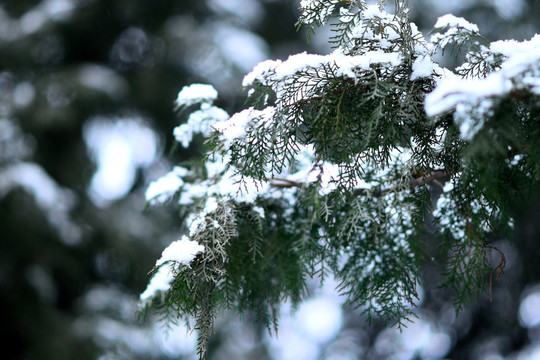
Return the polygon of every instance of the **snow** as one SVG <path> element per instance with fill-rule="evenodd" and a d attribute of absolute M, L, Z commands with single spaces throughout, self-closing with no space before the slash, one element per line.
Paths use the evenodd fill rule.
<path fill-rule="evenodd" d="M 522 300 L 519 307 L 519 318 L 520 322 L 523 326 L 527 328 L 532 328 L 540 326 L 540 290 L 537 285 L 536 289 L 526 296 Z"/>
<path fill-rule="evenodd" d="M 202 229 L 206 228 L 206 217 L 211 214 L 215 212 L 218 208 L 218 200 L 213 196 L 207 197 L 204 209 L 200 213 L 194 214 L 188 218 L 187 223 L 189 230 L 189 235 L 193 236 Z"/>
<path fill-rule="evenodd" d="M 125 196 L 131 189 L 136 179 L 137 169 L 146 167 L 151 164 L 157 155 L 158 139 L 153 130 L 147 125 L 145 120 L 138 116 L 118 118 L 97 116 L 86 121 L 83 131 L 84 139 L 90 156 L 96 162 L 97 168 L 93 176 L 88 190 L 91 199 L 97 206 L 106 206 L 112 202 Z"/>
<path fill-rule="evenodd" d="M 250 71 L 256 64 L 268 58 L 269 48 L 265 40 L 259 36 L 250 31 L 223 23 L 215 27 L 213 38 L 215 46 L 220 49 L 224 58 L 238 68 L 243 73 Z"/>
<path fill-rule="evenodd" d="M 479 36 L 479 31 L 478 26 L 469 22 L 462 18 L 449 14 L 447 14 L 439 18 L 435 25 L 435 29 L 444 30 L 444 32 L 435 32 L 430 39 L 431 43 L 437 45 L 438 48 L 445 49 L 449 44 L 453 43 L 462 44 L 473 40 L 473 36 Z"/>
<path fill-rule="evenodd" d="M 253 212 L 254 210 L 260 217 L 261 218 L 265 218 L 265 212 L 263 208 L 259 206 L 254 206 L 253 208 Z"/>
<path fill-rule="evenodd" d="M 296 188 L 281 188 L 272 187 L 276 184 L 287 185 L 287 182 L 283 183 L 279 181 L 282 178 L 303 184 L 318 184 L 320 196 L 324 196 L 337 189 L 339 180 L 342 176 L 341 172 L 346 164 L 337 164 L 316 160 L 312 145 L 299 146 L 294 163 L 294 172 L 285 171 L 276 179 L 269 177 L 264 181 L 259 181 L 247 176 L 242 176 L 233 165 L 229 164 L 230 158 L 216 155 L 206 162 L 208 179 L 195 183 L 184 183 L 182 189 L 179 204 L 184 205 L 194 204 L 197 199 L 207 198 L 204 210 L 188 221 L 188 227 L 192 236 L 196 233 L 205 216 L 215 211 L 217 205 L 216 198 L 254 204 L 258 198 L 267 199 L 275 199 L 280 198 L 285 199 L 292 205 L 295 201 L 293 195 Z M 410 161 L 411 153 L 408 149 L 400 148 L 391 153 L 390 164 L 387 168 L 379 170 L 374 176 L 374 181 L 369 183 L 360 178 L 350 179 L 351 187 L 357 189 L 370 189 L 386 176 L 391 166 L 403 167 Z M 255 207 L 256 211 L 264 218 L 263 209 Z M 370 164 L 364 164 L 366 169 L 373 166 Z"/>
<path fill-rule="evenodd" d="M 275 67 L 275 80 L 279 81 L 292 76 L 296 73 L 311 68 L 319 68 L 323 66 L 334 65 L 337 69 L 338 75 L 344 75 L 351 78 L 355 78 L 354 69 L 368 70 L 372 64 L 388 64 L 394 66 L 401 64 L 401 54 L 397 53 L 389 53 L 382 51 L 370 51 L 358 56 L 353 56 L 345 55 L 338 50 L 328 55 L 321 55 L 302 53 L 292 55 L 284 62 Z"/>
<path fill-rule="evenodd" d="M 208 0 L 207 3 L 210 8 L 221 16 L 226 15 L 232 15 L 251 25 L 255 25 L 260 21 L 264 14 L 264 8 L 260 2 L 249 0 L 229 0 L 225 1 L 217 0 Z"/>
<path fill-rule="evenodd" d="M 178 107 L 183 106 L 188 106 L 202 102 L 206 102 L 210 103 L 217 99 L 218 94 L 214 87 L 210 85 L 206 84 L 191 84 L 193 85 L 186 86 L 181 89 L 175 102 Z"/>
<path fill-rule="evenodd" d="M 17 162 L 0 168 L 0 200 L 11 191 L 16 188 L 21 188 L 31 196 L 32 196 L 36 204 L 47 218 L 50 224 L 58 230 L 60 237 L 65 244 L 72 245 L 78 244 L 82 236 L 80 228 L 72 221 L 69 213 L 75 204 L 76 200 L 75 194 L 69 190 L 60 186 L 42 167 L 37 164 L 29 162 Z"/>
<path fill-rule="evenodd" d="M 316 4 L 322 2 L 319 0 L 301 0 L 300 5 L 301 8 L 309 8 Z"/>
<path fill-rule="evenodd" d="M 521 42 L 514 40 L 504 40 L 496 41 L 491 43 L 489 48 L 492 52 L 501 54 L 507 57 L 511 57 L 518 54 L 525 54 L 529 53 L 532 49 L 536 49 L 540 48 L 540 34 L 535 34 L 530 40 L 526 40 Z"/>
<path fill-rule="evenodd" d="M 300 146 L 295 160 L 295 164 L 296 171 L 283 175 L 289 180 L 295 181 L 304 184 L 316 184 L 320 185 L 319 194 L 323 196 L 327 195 L 338 188 L 343 169 L 345 168 L 347 164 L 336 164 L 324 161 L 317 161 L 314 149 L 312 145 Z M 368 182 L 361 178 L 350 179 L 351 188 L 369 190 L 378 185 L 381 180 L 386 178 L 391 167 L 406 167 L 411 160 L 412 154 L 410 149 L 400 147 L 393 150 L 390 155 L 389 160 L 389 164 L 384 168 L 375 169 L 374 165 L 368 162 L 362 164 L 363 168 L 372 172 L 372 181 Z"/>
<path fill-rule="evenodd" d="M 155 263 L 159 268 L 151 279 L 146 289 L 140 296 L 140 300 L 144 302 L 156 296 L 158 292 L 165 292 L 169 290 L 171 282 L 174 280 L 174 266 L 180 264 L 188 266 L 198 253 L 202 253 L 206 250 L 203 245 L 199 245 L 196 241 L 191 241 L 185 234 L 181 239 L 173 242 L 166 248 L 163 250 L 161 258 Z"/>
<path fill-rule="evenodd" d="M 220 108 L 203 103 L 200 109 L 190 114 L 187 122 L 178 126 L 173 130 L 173 134 L 177 142 L 178 142 L 185 148 L 187 148 L 191 142 L 195 133 L 199 133 L 207 137 L 213 130 L 212 125 L 219 121 L 224 121 L 229 118 L 229 114 Z"/>
<path fill-rule="evenodd" d="M 240 112 L 235 114 L 229 119 L 225 121 L 220 122 L 213 124 L 213 128 L 221 134 L 225 141 L 225 145 L 227 148 L 238 138 L 243 137 L 246 133 L 246 127 L 253 118 L 254 113 L 258 111 L 251 107 Z"/>
<path fill-rule="evenodd" d="M 215 197 L 209 197 L 206 202 L 203 212 L 204 215 L 210 214 L 216 211 L 218 207 L 218 203 Z"/>
<path fill-rule="evenodd" d="M 457 17 L 451 14 L 446 14 L 446 15 L 439 17 L 433 28 L 458 27 L 467 30 L 471 32 L 479 32 L 478 26 L 469 22 L 461 17 Z"/>
<path fill-rule="evenodd" d="M 169 290 L 171 282 L 174 280 L 174 275 L 172 271 L 172 265 L 166 264 L 165 266 L 161 266 L 154 275 L 149 282 L 144 292 L 140 296 L 140 301 L 147 301 L 155 296 L 159 292 L 165 292 Z"/>
<path fill-rule="evenodd" d="M 446 193 L 448 193 L 452 191 L 453 190 L 455 185 L 453 180 L 449 180 L 444 184 L 443 188 L 443 192 Z"/>
<path fill-rule="evenodd" d="M 275 70 L 275 79 L 280 80 L 293 75 L 297 72 L 304 69 L 309 67 L 316 68 L 320 66 L 327 61 L 327 56 L 323 55 L 311 54 L 305 52 L 295 54 L 288 57 L 286 61 L 278 65 Z"/>
<path fill-rule="evenodd" d="M 455 109 L 454 120 L 460 128 L 460 133 L 462 138 L 469 140 L 481 129 L 486 118 L 491 116 L 495 102 L 514 91 L 519 90 L 525 90 L 540 95 L 540 35 L 535 35 L 531 40 L 522 42 L 510 41 L 501 41 L 493 43 L 486 53 L 502 54 L 505 58 L 501 65 L 500 70 L 491 72 L 484 78 L 472 78 L 462 79 L 454 77 L 441 80 L 433 92 L 427 95 L 425 103 L 425 108 L 427 116 L 435 116 Z"/>
<path fill-rule="evenodd" d="M 390 15 L 386 12 L 381 10 L 379 6 L 380 5 L 374 4 L 372 5 L 368 5 L 362 13 L 364 19 L 373 19 L 377 18 L 384 19 Z"/>
<path fill-rule="evenodd" d="M 252 107 L 235 114 L 227 120 L 214 123 L 212 127 L 221 134 L 225 147 L 228 148 L 238 139 L 244 137 L 247 133 L 247 127 L 254 121 L 258 123 L 267 124 L 272 121 L 274 114 L 276 110 L 275 107 L 267 107 L 262 110 L 256 110 Z"/>
<path fill-rule="evenodd" d="M 425 105 L 427 116 L 434 116 L 445 112 L 455 108 L 457 104 L 468 101 L 472 98 L 476 98 L 496 96 L 500 96 L 507 92 L 511 89 L 511 83 L 505 79 L 499 76 L 491 76 L 481 79 L 449 79 L 440 83 L 432 93 L 428 94 Z"/>
<path fill-rule="evenodd" d="M 230 168 L 217 183 L 207 188 L 207 193 L 211 195 L 218 195 L 226 198 L 233 199 L 237 202 L 254 203 L 259 194 L 264 194 L 269 188 L 269 183 L 258 181 L 250 177 L 240 175 L 236 169 Z"/>
<path fill-rule="evenodd" d="M 181 188 L 184 182 L 181 178 L 189 172 L 184 167 L 175 166 L 172 171 L 171 171 L 157 180 L 150 183 L 145 194 L 146 201 L 150 203 L 150 205 L 162 204 L 170 199 Z"/>
<path fill-rule="evenodd" d="M 330 54 L 326 55 L 309 54 L 305 52 L 292 55 L 285 61 L 265 61 L 257 65 L 243 80 L 243 86 L 251 86 L 257 82 L 273 88 L 279 100 L 283 100 L 283 84 L 293 80 L 299 85 L 296 89 L 296 94 L 289 97 L 287 102 L 295 102 L 313 95 L 322 83 L 316 81 L 321 68 L 333 68 L 337 76 L 350 78 L 356 81 L 361 71 L 369 71 L 373 65 L 388 66 L 398 66 L 403 59 L 399 52 L 369 51 L 363 54 L 354 56 L 346 55 L 339 49 Z"/>
<path fill-rule="evenodd" d="M 369 70 L 372 65 L 379 64 L 383 64 L 393 66 L 397 66 L 402 62 L 402 57 L 400 53 L 394 52 L 389 53 L 382 51 L 368 51 L 362 55 L 356 56 L 348 56 L 336 52 L 329 57 L 328 62 L 330 65 L 333 61 L 337 67 L 336 74 L 339 76 L 343 76 L 357 80 L 356 70 Z"/>
<path fill-rule="evenodd" d="M 270 73 L 274 72 L 276 67 L 283 62 L 280 60 L 265 60 L 256 65 L 243 79 L 242 86 L 246 87 L 251 86 L 256 82 L 254 81 L 259 81 L 265 85 L 269 85 L 268 83 L 261 81 L 270 76 Z"/>
<path fill-rule="evenodd" d="M 497 14 L 506 20 L 514 20 L 523 14 L 523 13 L 527 8 L 527 4 L 525 0 L 494 0 L 493 3 L 497 12 Z"/>
<path fill-rule="evenodd" d="M 207 161 L 206 165 L 208 174 L 208 179 L 195 183 L 185 183 L 180 194 L 179 205 L 191 205 L 198 199 L 204 199 L 206 196 L 209 200 L 215 197 L 225 200 L 233 200 L 237 202 L 254 203 L 258 196 L 262 196 L 268 192 L 270 187 L 269 182 L 264 182 L 258 181 L 250 177 L 240 175 L 235 167 L 229 163 L 229 157 L 223 157 L 215 156 L 215 158 Z M 215 210 L 207 206 L 197 217 L 203 217 Z M 192 225 L 192 219 L 188 223 L 188 227 L 194 231 L 196 230 Z"/>
<path fill-rule="evenodd" d="M 208 182 L 198 183 L 194 184 L 186 183 L 183 188 L 183 190 L 180 195 L 180 198 L 178 202 L 179 205 L 188 205 L 193 204 L 195 199 L 204 197 L 208 192 Z"/>
<path fill-rule="evenodd" d="M 204 246 L 199 244 L 195 241 L 191 241 L 188 237 L 184 235 L 181 239 L 173 242 L 166 248 L 164 250 L 160 259 L 156 262 L 156 266 L 159 266 L 165 263 L 170 261 L 178 263 L 189 266 L 190 262 L 195 258 L 198 253 L 203 253 L 205 250 Z"/>
<path fill-rule="evenodd" d="M 427 77 L 431 76 L 434 70 L 434 63 L 429 55 L 419 56 L 414 62 L 412 66 L 413 71 L 411 75 L 411 82 L 419 78 Z"/>
<path fill-rule="evenodd" d="M 205 163 L 205 167 L 207 172 L 207 177 L 210 179 L 220 175 L 221 174 L 228 169 L 228 164 L 230 161 L 230 156 L 226 155 L 227 156 L 219 156 L 217 155 L 212 158 L 208 159 Z"/>

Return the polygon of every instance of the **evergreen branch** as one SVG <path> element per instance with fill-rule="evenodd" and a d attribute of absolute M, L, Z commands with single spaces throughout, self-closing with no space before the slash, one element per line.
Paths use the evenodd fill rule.
<path fill-rule="evenodd" d="M 455 71 L 476 86 L 455 83 L 434 61 L 431 46 L 407 18 L 406 1 L 396 0 L 394 16 L 384 11 L 384 0 L 377 7 L 358 0 L 359 11 L 343 10 L 333 38 L 340 48 L 330 56 L 297 54 L 287 60 L 265 62 L 246 77 L 245 85 L 261 96 L 252 97 L 255 106 L 229 117 L 215 110 L 202 113 L 209 115 L 177 132 L 188 144 L 193 133 L 203 133 L 210 148 L 205 172 L 180 169 L 168 176 L 180 184 L 176 190 L 168 187 L 154 199 L 171 198 L 168 194 L 189 194 L 181 203 L 191 212 L 190 239 L 204 247 L 204 252 L 173 274 L 175 278 L 163 304 L 156 300 L 159 311 L 168 315 L 172 306 L 178 316 L 197 316 L 200 357 L 204 356 L 217 310 L 235 307 L 239 312 L 252 311 L 269 326 L 276 327 L 280 303 L 289 298 L 295 306 L 307 295 L 306 277 L 320 273 L 324 278 L 328 268 L 340 282 L 339 289 L 355 307 L 364 306 L 369 316 L 376 315 L 399 326 L 410 317 L 417 302 L 418 264 L 426 210 L 431 210 L 443 236 L 443 243 L 449 250 L 445 285 L 455 290 L 457 310 L 484 291 L 488 273 L 490 301 L 493 281 L 502 275 L 506 261 L 503 253 L 484 241 L 491 232 L 511 228 L 516 200 L 538 185 L 540 170 L 540 132 L 537 128 L 540 111 L 538 96 L 538 59 L 504 73 L 506 55 L 478 43 L 476 26 L 451 16 L 438 21 L 440 33 L 434 35 L 431 42 L 444 50 L 448 44 L 469 44 L 464 64 Z M 317 25 L 325 22 L 340 5 L 338 0 L 304 0 L 300 22 Z M 433 209 L 427 185 L 438 185 L 443 191 Z M 499 91 L 481 91 L 486 84 L 508 84 Z M 492 257 L 499 252 L 500 262 L 493 268 Z M 492 75 L 498 81 L 479 82 Z M 208 200 L 201 213 L 199 202 Z"/>

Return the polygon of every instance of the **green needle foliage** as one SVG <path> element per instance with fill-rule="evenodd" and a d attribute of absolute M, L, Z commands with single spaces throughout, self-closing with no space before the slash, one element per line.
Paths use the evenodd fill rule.
<path fill-rule="evenodd" d="M 429 42 L 408 19 L 406 2 L 397 0 L 392 4 L 367 5 L 364 1 L 303 0 L 299 25 L 319 26 L 335 15 L 332 55 L 297 54 L 284 61 L 264 61 L 243 79 L 253 106 L 232 116 L 212 105 L 218 94 L 211 86 L 198 84 L 182 89 L 176 105 L 193 110 L 186 123 L 176 128 L 174 134 L 179 143 L 187 147 L 195 134 L 205 136 L 206 155 L 202 164 L 176 168 L 150 186 L 146 195 L 150 205 L 172 201 L 180 207 L 188 235 L 165 250 L 146 291 L 141 296 L 141 312 L 153 308 L 170 321 L 195 318 L 201 360 L 206 358 L 206 343 L 211 335 L 216 314 L 226 309 L 253 312 L 271 328 L 277 329 L 280 304 L 289 299 L 295 307 L 307 296 L 307 279 L 334 276 L 347 303 L 365 312 L 369 318 L 376 317 L 400 327 L 414 315 L 421 265 L 425 251 L 420 240 L 427 232 L 425 214 L 432 212 L 438 227 L 437 235 L 445 252 L 440 266 L 446 280 L 442 285 L 454 290 L 457 310 L 491 287 L 491 280 L 502 272 L 505 260 L 493 263 L 493 254 L 500 251 L 489 244 L 491 234 L 511 234 L 516 209 L 538 188 L 540 169 L 540 36 L 522 43 L 512 41 L 488 43 L 475 25 L 450 15 L 439 18 Z M 432 55 L 449 48 L 465 52 L 465 63 L 452 72 L 433 62 Z M 443 193 L 432 203 L 434 188 Z"/>

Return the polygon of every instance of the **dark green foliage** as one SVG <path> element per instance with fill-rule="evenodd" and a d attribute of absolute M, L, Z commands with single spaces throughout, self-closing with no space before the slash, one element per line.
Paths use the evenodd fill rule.
<path fill-rule="evenodd" d="M 427 233 L 426 214 L 433 211 L 442 250 L 441 267 L 446 278 L 442 285 L 453 290 L 457 312 L 481 293 L 491 293 L 492 281 L 504 271 L 504 254 L 496 264 L 492 254 L 503 254 L 489 242 L 493 235 L 510 235 L 518 203 L 538 188 L 540 143 L 538 95 L 526 85 L 519 85 L 520 76 L 536 76 L 534 64 L 511 80 L 517 82 L 514 91 L 467 96 L 467 89 L 446 92 L 435 108 L 425 97 L 438 98 L 437 82 L 451 79 L 447 71 L 431 60 L 436 49 L 444 50 L 447 46 L 466 47 L 465 63 L 456 71 L 462 77 L 484 78 L 503 67 L 506 56 L 478 43 L 481 35 L 469 24 L 439 28 L 430 45 L 409 20 L 405 2 L 395 1 L 393 15 L 384 11 L 384 2 L 371 6 L 357 0 L 358 10 L 342 8 L 333 39 L 337 51 L 327 57 L 297 54 L 285 62 L 265 62 L 246 77 L 253 107 L 232 116 L 228 121 L 209 123 L 216 130 L 209 138 L 206 166 L 222 166 L 215 177 L 185 177 L 193 184 L 206 190 L 196 194 L 190 209 L 200 221 L 189 224 L 190 238 L 205 246 L 206 250 L 188 265 L 176 265 L 177 275 L 168 305 L 177 307 L 180 316 L 196 316 L 201 359 L 205 357 L 205 344 L 211 334 L 213 317 L 220 310 L 253 311 L 268 327 L 276 329 L 280 304 L 289 299 L 295 307 L 308 294 L 308 278 L 334 276 L 347 304 L 364 311 L 369 321 L 374 317 L 401 327 L 415 315 L 421 264 L 426 261 L 422 237 Z M 300 23 L 321 25 L 335 11 L 337 0 L 303 2 Z M 207 212 L 192 205 L 206 201 L 219 203 L 218 210 Z M 455 92 L 466 94 L 454 101 Z M 433 203 L 433 192 L 442 193 Z"/>

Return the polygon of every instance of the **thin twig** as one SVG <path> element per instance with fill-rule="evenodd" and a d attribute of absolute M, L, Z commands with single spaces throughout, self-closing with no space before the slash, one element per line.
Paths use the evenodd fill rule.
<path fill-rule="evenodd" d="M 409 189 L 413 189 L 420 186 L 427 184 L 435 183 L 439 186 L 442 186 L 438 180 L 449 175 L 448 171 L 442 170 L 438 170 L 433 172 L 428 176 L 422 176 L 415 178 L 411 179 L 409 183 Z M 270 180 L 270 186 L 277 188 L 302 188 L 305 184 L 297 181 L 284 178 L 274 178 Z M 386 189 L 381 191 L 373 192 L 370 194 L 376 197 L 381 197 L 394 190 L 392 189 Z M 352 193 L 356 196 L 368 193 L 370 190 L 362 189 L 357 189 Z"/>
<path fill-rule="evenodd" d="M 493 269 L 490 275 L 489 290 L 489 294 L 490 302 L 492 302 L 492 292 L 493 274 L 496 273 L 496 277 L 495 280 L 499 280 L 500 276 L 504 273 L 504 269 L 506 265 L 506 261 L 504 253 L 499 249 L 493 246 L 488 246 L 487 249 L 492 250 L 493 250 L 499 253 L 501 258 L 498 265 Z M 491 251 L 490 254 L 490 266 L 492 260 L 491 255 Z"/>

